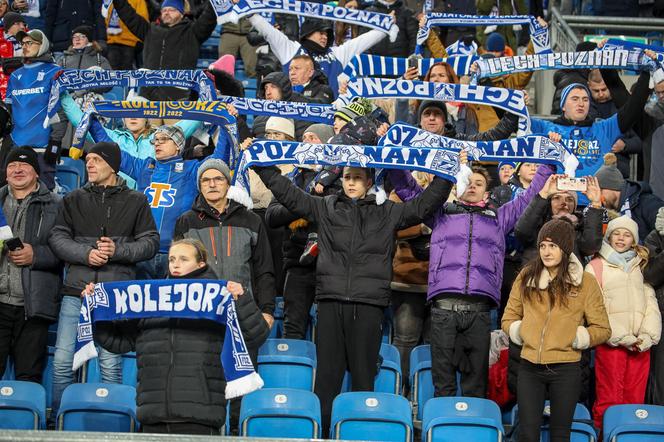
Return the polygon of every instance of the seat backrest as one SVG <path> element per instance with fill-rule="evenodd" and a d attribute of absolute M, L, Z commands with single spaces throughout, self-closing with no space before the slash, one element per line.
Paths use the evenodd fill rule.
<path fill-rule="evenodd" d="M 411 407 L 408 400 L 401 396 L 395 394 L 375 392 L 353 392 L 341 394 L 334 399 L 330 431 L 330 437 L 334 439 L 351 440 L 366 440 L 369 434 L 372 440 L 409 442 L 412 438 L 413 430 Z"/>
<path fill-rule="evenodd" d="M 268 339 L 259 350 L 257 369 L 263 380 L 265 388 L 292 388 L 313 391 L 316 362 L 316 348 L 312 342 L 302 340 L 284 339 Z"/>
<path fill-rule="evenodd" d="M 380 356 L 383 358 L 381 368 L 375 380 L 374 387 L 374 391 L 396 394 L 401 394 L 402 372 L 400 359 L 400 355 L 396 347 L 390 344 L 382 343 L 380 350 Z"/>
<path fill-rule="evenodd" d="M 422 425 L 422 441 L 460 441 L 464 440 L 483 441 L 500 441 L 504 432 L 500 409 L 496 403 L 487 399 L 468 397 L 437 397 L 429 400 L 424 407 Z"/>
<path fill-rule="evenodd" d="M 52 397 L 53 375 L 54 371 L 53 367 L 55 350 L 55 346 L 49 346 L 47 350 L 47 359 L 42 376 L 42 382 L 41 384 L 44 388 L 46 392 L 46 408 L 48 409 L 52 407 Z"/>
<path fill-rule="evenodd" d="M 431 353 L 429 345 L 421 345 L 416 347 L 411 351 L 410 358 L 410 372 L 411 398 L 415 412 L 415 419 L 421 422 L 423 412 L 424 404 L 434 396 L 434 389 L 431 371 Z"/>
<path fill-rule="evenodd" d="M 242 436 L 255 437 L 304 438 L 321 438 L 321 424 L 320 403 L 317 396 L 311 392 L 303 390 L 275 388 L 265 388 L 246 395 L 242 398 L 240 414 L 240 432 Z"/>
<path fill-rule="evenodd" d="M 134 387 L 126 385 L 116 384 L 86 383 L 82 384 L 73 384 L 67 387 L 63 394 L 57 420 L 58 428 L 62 430 L 77 431 L 132 432 L 136 431 L 138 426 L 136 418 L 136 391 Z"/>
<path fill-rule="evenodd" d="M 5 429 L 30 429 L 34 430 L 45 429 L 46 421 L 46 393 L 43 387 L 39 384 L 31 382 L 19 381 L 0 381 L 0 428 Z"/>
<path fill-rule="evenodd" d="M 624 405 L 615 405 L 608 408 L 605 412 L 603 419 L 604 441 L 614 441 L 618 442 L 637 441 L 647 442 L 657 440 L 664 440 L 664 406 L 636 404 L 628 404 Z"/>

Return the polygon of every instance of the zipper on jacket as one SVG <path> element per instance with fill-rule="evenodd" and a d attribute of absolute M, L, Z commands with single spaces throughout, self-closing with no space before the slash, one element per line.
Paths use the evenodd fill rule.
<path fill-rule="evenodd" d="M 472 248 L 472 237 L 474 217 L 472 211 L 470 214 L 469 232 L 468 239 L 468 250 L 466 266 L 466 270 L 465 287 L 464 294 L 468 294 L 469 286 L 469 278 L 471 258 Z"/>
<path fill-rule="evenodd" d="M 227 231 L 227 256 L 230 257 L 231 255 L 231 250 L 232 232 L 232 228 L 229 224 Z"/>
<path fill-rule="evenodd" d="M 351 234 L 351 241 L 349 250 L 350 252 L 347 267 L 347 276 L 346 301 L 351 301 L 352 297 L 349 296 L 351 288 L 351 282 L 352 278 L 351 275 L 352 271 L 351 258 L 355 252 L 354 253 L 355 233 L 355 227 L 356 223 L 352 223 L 353 227 Z M 352 202 L 353 206 L 353 218 L 356 219 L 357 207 L 357 202 Z"/>
<path fill-rule="evenodd" d="M 212 227 L 209 228 L 209 233 L 211 244 L 212 250 L 215 260 L 215 264 L 218 264 L 216 245 L 214 238 L 214 232 Z M 220 230 L 221 228 L 221 222 L 220 224 Z"/>
<path fill-rule="evenodd" d="M 549 298 L 547 315 L 541 334 L 540 343 L 538 351 L 538 363 L 541 363 L 541 356 L 543 347 L 543 343 L 545 335 L 546 330 L 550 319 L 551 311 L 551 304 L 552 300 L 550 299 Z"/>
<path fill-rule="evenodd" d="M 159 68 L 162 69 L 163 69 L 163 59 L 165 48 L 165 39 L 163 39 L 162 42 L 162 46 L 160 55 L 160 59 Z"/>

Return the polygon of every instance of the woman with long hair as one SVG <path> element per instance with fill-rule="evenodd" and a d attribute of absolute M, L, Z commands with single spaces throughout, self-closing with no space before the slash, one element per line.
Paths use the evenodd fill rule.
<path fill-rule="evenodd" d="M 581 263 L 573 253 L 575 236 L 571 223 L 562 219 L 553 219 L 545 224 L 540 231 L 537 240 L 539 255 L 525 266 L 514 283 L 502 320 L 502 328 L 512 341 L 522 347 L 518 379 L 517 396 L 519 411 L 519 442 L 539 441 L 545 400 L 549 397 L 551 408 L 549 424 L 551 441 L 569 441 L 572 421 L 581 386 L 581 372 L 579 363 L 582 350 L 604 343 L 612 335 L 600 288 L 595 278 L 584 271 Z"/>

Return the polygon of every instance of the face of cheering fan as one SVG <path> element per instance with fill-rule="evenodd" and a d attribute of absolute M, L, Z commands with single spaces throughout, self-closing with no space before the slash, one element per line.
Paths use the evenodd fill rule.
<path fill-rule="evenodd" d="M 169 271 L 172 276 L 181 276 L 186 275 L 205 266 L 205 262 L 199 260 L 198 254 L 196 248 L 188 244 L 178 244 L 171 246 L 169 252 Z"/>
<path fill-rule="evenodd" d="M 161 22 L 167 26 L 173 26 L 180 22 L 183 18 L 183 16 L 176 8 L 170 7 L 166 7 L 161 9 Z"/>
<path fill-rule="evenodd" d="M 126 128 L 133 134 L 139 133 L 143 131 L 147 126 L 148 120 L 144 118 L 124 118 L 123 121 Z"/>
<path fill-rule="evenodd" d="M 372 185 L 372 181 L 368 174 L 368 170 L 366 169 L 354 167 L 343 167 L 342 186 L 345 194 L 348 198 L 355 199 L 363 199 Z"/>
<path fill-rule="evenodd" d="M 483 174 L 477 173 L 473 173 L 470 179 L 470 181 L 465 191 L 459 198 L 462 202 L 471 203 L 478 203 L 486 199 L 487 195 L 487 183 L 486 179 Z"/>
<path fill-rule="evenodd" d="M 550 241 L 545 240 L 540 243 L 539 247 L 539 251 L 540 257 L 543 263 L 546 268 L 557 268 L 560 264 L 562 260 L 562 255 L 563 253 L 559 246 L 554 243 Z"/>
<path fill-rule="evenodd" d="M 327 32 L 323 31 L 315 31 L 306 37 L 307 39 L 312 41 L 324 48 L 327 46 L 328 39 L 328 35 Z"/>
<path fill-rule="evenodd" d="M 509 164 L 505 164 L 500 168 L 499 172 L 499 176 L 500 182 L 502 185 L 507 184 L 512 176 L 514 171 L 514 167 L 513 166 Z"/>
<path fill-rule="evenodd" d="M 588 95 L 587 91 L 582 88 L 577 88 L 570 91 L 563 107 L 563 113 L 566 118 L 575 122 L 579 122 L 583 121 L 587 118 L 590 106 L 590 98 Z"/>
<path fill-rule="evenodd" d="M 628 229 L 622 228 L 617 228 L 610 234 L 609 240 L 611 247 L 619 253 L 625 252 L 632 248 L 634 244 L 634 237 Z"/>
<path fill-rule="evenodd" d="M 437 83 L 450 83 L 451 81 L 444 66 L 434 66 L 431 70 L 429 74 L 429 81 Z"/>
<path fill-rule="evenodd" d="M 431 106 L 423 110 L 420 121 L 420 126 L 425 130 L 433 133 L 439 135 L 443 135 L 445 127 L 445 116 L 442 111 L 438 107 Z"/>

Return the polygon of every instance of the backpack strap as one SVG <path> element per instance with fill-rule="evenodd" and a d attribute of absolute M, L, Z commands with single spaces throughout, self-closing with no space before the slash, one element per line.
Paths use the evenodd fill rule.
<path fill-rule="evenodd" d="M 603 289 L 603 283 L 602 279 L 603 269 L 603 264 L 600 258 L 599 257 L 595 257 L 589 263 L 593 269 L 596 278 L 601 288 Z"/>

